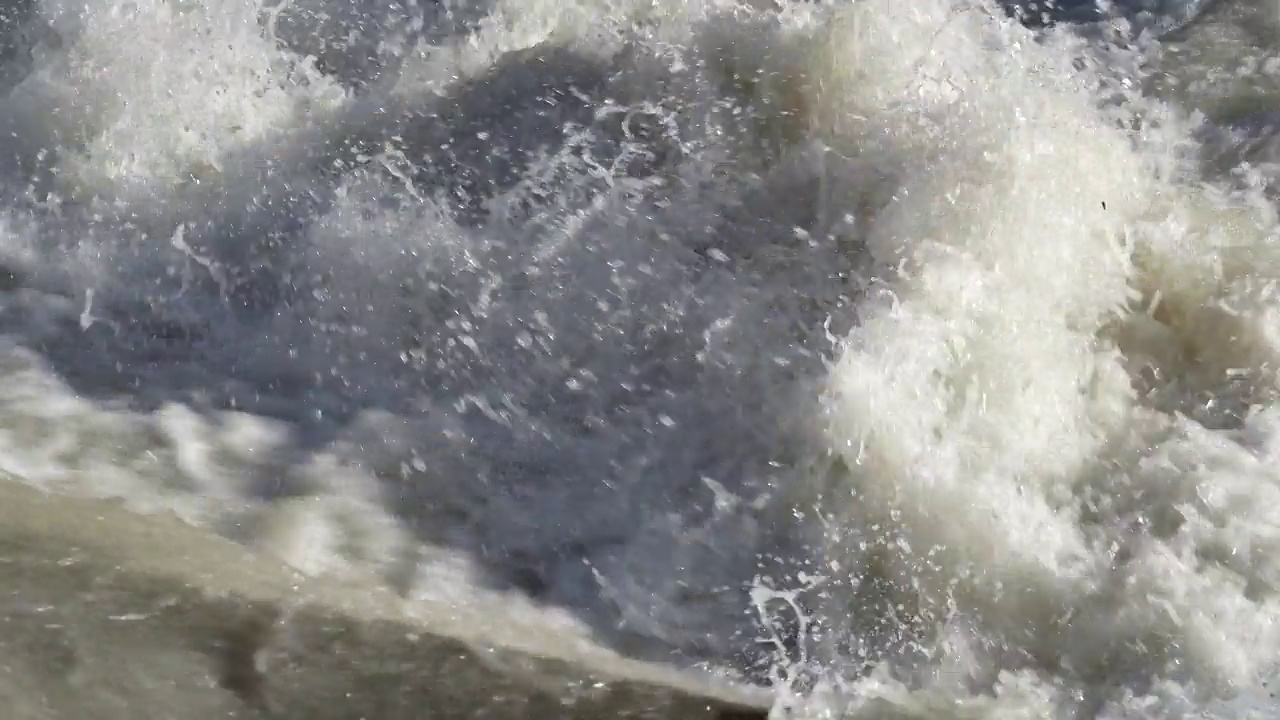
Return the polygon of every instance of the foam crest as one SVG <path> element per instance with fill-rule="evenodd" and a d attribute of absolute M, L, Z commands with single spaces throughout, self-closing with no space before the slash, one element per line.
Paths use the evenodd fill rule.
<path fill-rule="evenodd" d="M 830 380 L 828 418 L 838 468 L 822 488 L 827 522 L 849 523 L 865 531 L 833 538 L 828 551 L 864 568 L 867 543 L 882 542 L 901 596 L 929 626 L 956 616 L 976 618 L 978 636 L 997 641 L 980 656 L 1026 659 L 1064 674 L 1124 676 L 1124 662 L 1136 662 L 1210 691 L 1248 683 L 1271 662 L 1256 627 L 1274 627 L 1277 598 L 1258 589 L 1253 568 L 1209 561 L 1221 541 L 1197 534 L 1210 524 L 1169 493 L 1170 482 L 1206 492 L 1209 477 L 1156 460 L 1169 452 L 1229 453 L 1234 477 L 1253 461 L 1235 440 L 1175 414 L 1196 412 L 1209 427 L 1238 426 L 1246 410 L 1229 419 L 1202 402 L 1230 403 L 1232 372 L 1255 402 L 1272 388 L 1271 302 L 1258 279 L 1271 230 L 1244 198 L 1214 205 L 1202 187 L 1171 181 L 1162 155 L 1175 151 L 1158 129 L 1147 146 L 1136 144 L 1099 109 L 1097 91 L 1068 67 L 1072 54 L 1068 42 L 1023 43 L 983 17 L 981 9 L 929 3 L 899 10 L 864 2 L 834 21 L 810 80 L 829 145 L 860 149 L 879 126 L 880 175 L 893 183 L 892 199 L 867 218 L 866 242 L 877 269 Z M 1138 360 L 1160 356 L 1159 388 L 1143 387 Z M 983 675 L 981 657 L 968 670 L 979 683 Z M 1251 617 L 1248 631 L 1228 618 Z"/>

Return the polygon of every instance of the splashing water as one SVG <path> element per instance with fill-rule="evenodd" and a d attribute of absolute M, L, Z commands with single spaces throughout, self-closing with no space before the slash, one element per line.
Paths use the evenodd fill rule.
<path fill-rule="evenodd" d="M 730 668 L 780 688 L 779 717 L 1127 718 L 1273 715 L 1265 689 L 1280 642 L 1279 305 L 1273 116 L 1275 8 L 1235 2 L 1159 41 L 1120 18 L 1088 28 L 1025 29 L 999 3 L 865 0 L 835 3 L 623 0 L 257 4 L 248 0 L 30 1 L 0 17 L 0 181 L 0 467 L 13 479 L 57 492 L 119 498 L 143 512 L 174 512 L 312 572 L 390 585 L 412 600 L 488 589 L 526 594 L 630 654 Z"/>

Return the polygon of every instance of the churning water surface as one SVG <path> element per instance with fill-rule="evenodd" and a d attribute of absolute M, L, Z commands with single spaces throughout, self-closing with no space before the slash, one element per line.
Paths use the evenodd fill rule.
<path fill-rule="evenodd" d="M 999 4 L 974 1 L 736 2 L 729 0 L 283 0 L 22 0 L 5 6 L 0 29 L 0 467 L 11 479 L 62 493 L 118 498 L 143 512 L 173 512 L 312 572 L 389 585 L 409 599 L 465 601 L 467 592 L 518 592 L 630 654 L 727 669 L 778 687 L 794 713 L 871 718 L 1150 718 L 1279 714 L 1265 687 L 1280 651 L 1280 217 L 1276 212 L 1280 119 L 1280 8 L 1270 1 L 1215 3 L 1211 13 L 1164 35 L 1135 15 L 1048 29 L 1023 27 Z"/>

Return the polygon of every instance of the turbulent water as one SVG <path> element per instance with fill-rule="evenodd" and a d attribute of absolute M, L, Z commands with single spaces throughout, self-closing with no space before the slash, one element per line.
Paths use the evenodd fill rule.
<path fill-rule="evenodd" d="M 1093 24 L 1024 28 L 999 3 L 941 0 L 776 3 L 721 0 L 283 0 L 26 0 L 0 18 L 0 468 L 15 480 L 63 493 L 119 498 L 144 512 L 174 512 L 311 572 L 388 584 L 409 598 L 453 598 L 472 585 L 524 594 L 628 653 L 726 669 L 782 689 L 779 711 L 814 717 L 1057 718 L 1275 717 L 1266 685 L 1280 656 L 1280 347 L 1280 112 L 1280 11 L 1274 2 L 1223 2 L 1193 24 L 1161 37 L 1120 15 Z"/>

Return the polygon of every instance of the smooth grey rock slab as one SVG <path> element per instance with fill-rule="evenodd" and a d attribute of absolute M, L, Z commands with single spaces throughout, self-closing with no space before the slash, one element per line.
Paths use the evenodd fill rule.
<path fill-rule="evenodd" d="M 474 603 L 409 606 L 391 593 L 305 578 L 228 541 L 169 517 L 136 515 L 111 502 L 50 495 L 12 482 L 0 482 L 0 702 L 5 720 L 191 720 L 241 718 L 320 720 L 467 718 L 661 718 L 742 720 L 767 717 L 771 694 L 756 688 L 733 687 L 714 679 L 625 659 L 544 618 L 528 605 L 488 594 Z"/>

